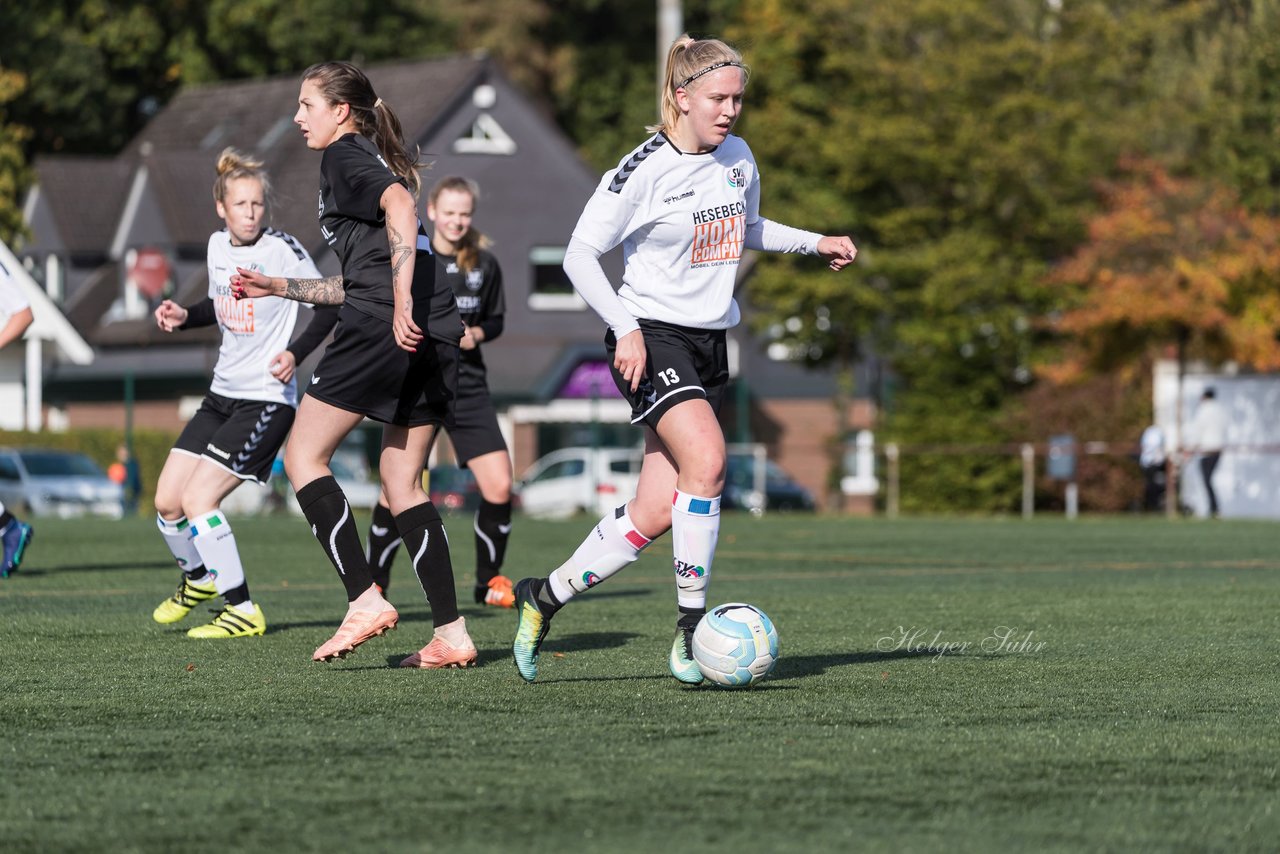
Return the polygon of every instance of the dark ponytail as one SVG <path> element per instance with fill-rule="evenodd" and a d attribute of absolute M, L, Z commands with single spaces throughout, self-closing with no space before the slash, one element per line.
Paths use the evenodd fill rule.
<path fill-rule="evenodd" d="M 351 111 L 353 121 L 358 131 L 375 145 L 392 171 L 406 181 L 415 198 L 421 190 L 420 165 L 420 151 L 416 145 L 412 149 L 405 143 L 401 123 L 391 108 L 376 95 L 368 78 L 358 67 L 346 62 L 330 61 L 313 65 L 303 73 L 302 80 L 312 80 L 328 105 L 347 104 Z"/>

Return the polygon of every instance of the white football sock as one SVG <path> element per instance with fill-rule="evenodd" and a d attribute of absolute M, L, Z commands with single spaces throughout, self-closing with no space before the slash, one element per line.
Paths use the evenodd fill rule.
<path fill-rule="evenodd" d="M 570 558 L 548 576 L 552 594 L 562 605 L 574 596 L 600 583 L 637 559 L 640 553 L 651 541 L 635 529 L 625 505 L 603 517 Z"/>
<path fill-rule="evenodd" d="M 245 577 L 234 534 L 226 517 L 217 509 L 190 521 L 193 532 L 193 542 L 207 570 L 214 576 L 215 586 L 220 595 L 245 583 Z M 251 603 L 238 603 L 236 607 L 251 607 Z"/>
<path fill-rule="evenodd" d="M 157 526 L 167 546 L 180 568 L 187 573 L 203 567 L 203 562 L 193 543 L 193 533 L 186 517 L 181 515 L 175 520 L 166 520 L 157 513 Z M 196 578 L 201 578 L 198 572 Z"/>
<path fill-rule="evenodd" d="M 672 526 L 672 537 L 678 604 L 681 611 L 705 611 L 708 585 L 717 541 L 720 522 L 720 497 L 706 498 L 696 496 L 677 490 L 673 499 Z"/>

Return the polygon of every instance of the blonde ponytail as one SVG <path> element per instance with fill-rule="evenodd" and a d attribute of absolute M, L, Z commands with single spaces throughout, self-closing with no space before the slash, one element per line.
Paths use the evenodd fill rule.
<path fill-rule="evenodd" d="M 672 132 L 681 113 L 675 95 L 677 89 L 691 87 L 705 74 L 722 67 L 731 66 L 741 68 L 745 82 L 750 70 L 743 62 L 740 53 L 719 39 L 695 39 L 685 33 L 673 42 L 667 57 L 662 94 L 660 123 L 645 127 L 649 133 Z"/>
<path fill-rule="evenodd" d="M 216 167 L 217 175 L 213 188 L 213 195 L 216 202 L 224 202 L 228 184 L 232 181 L 243 178 L 252 178 L 258 180 L 262 187 L 264 199 L 270 199 L 270 183 L 262 161 L 240 152 L 233 147 L 227 147 L 219 155 Z"/>

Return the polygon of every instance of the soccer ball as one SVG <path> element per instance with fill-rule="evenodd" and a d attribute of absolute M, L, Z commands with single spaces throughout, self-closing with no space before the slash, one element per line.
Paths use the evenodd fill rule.
<path fill-rule="evenodd" d="M 761 679 L 772 670 L 778 656 L 778 637 L 772 622 L 762 611 L 752 605 L 741 603 L 727 603 L 709 610 L 697 625 L 692 638 L 693 657 L 706 679 L 722 687 L 746 687 Z"/>

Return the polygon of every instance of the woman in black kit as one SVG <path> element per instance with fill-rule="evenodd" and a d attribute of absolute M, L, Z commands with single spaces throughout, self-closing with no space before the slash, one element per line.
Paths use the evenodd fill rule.
<path fill-rule="evenodd" d="M 421 472 L 438 430 L 452 419 L 462 327 L 452 292 L 437 285 L 429 240 L 417 216 L 418 156 L 406 148 L 398 118 L 376 94 L 364 73 L 347 62 L 324 62 L 304 71 L 295 119 L 311 149 L 322 151 L 319 214 L 321 231 L 341 262 L 342 276 L 311 280 L 272 278 L 241 268 L 234 283 L 238 297 L 274 295 L 321 304 L 343 304 L 335 338 L 314 372 L 285 452 L 285 467 L 307 521 L 342 579 L 350 606 L 336 634 L 314 652 L 313 661 L 332 661 L 397 625 L 398 614 L 373 581 L 349 505 L 328 465 L 341 440 L 367 417 L 385 424 L 379 466 L 383 489 L 432 610 L 435 632 L 430 643 L 400 663 L 402 667 L 463 667 L 476 663 L 476 650 L 458 613 L 447 540 L 440 516 L 421 487 Z"/>
<path fill-rule="evenodd" d="M 480 192 L 474 182 L 462 177 L 450 176 L 437 180 L 428 196 L 427 215 L 433 226 L 432 246 L 438 263 L 437 275 L 454 293 L 466 330 L 461 342 L 457 403 L 453 423 L 447 428 L 459 466 L 466 466 L 475 476 L 482 498 L 474 519 L 476 562 L 475 603 L 501 607 L 514 607 L 513 581 L 500 573 L 511 528 L 512 463 L 488 388 L 480 344 L 496 339 L 503 331 L 505 306 L 501 270 L 494 256 L 484 248 L 488 242 L 471 224 Z M 386 590 L 400 537 L 383 495 L 374 510 L 369 533 L 367 553 L 375 582 Z"/>

